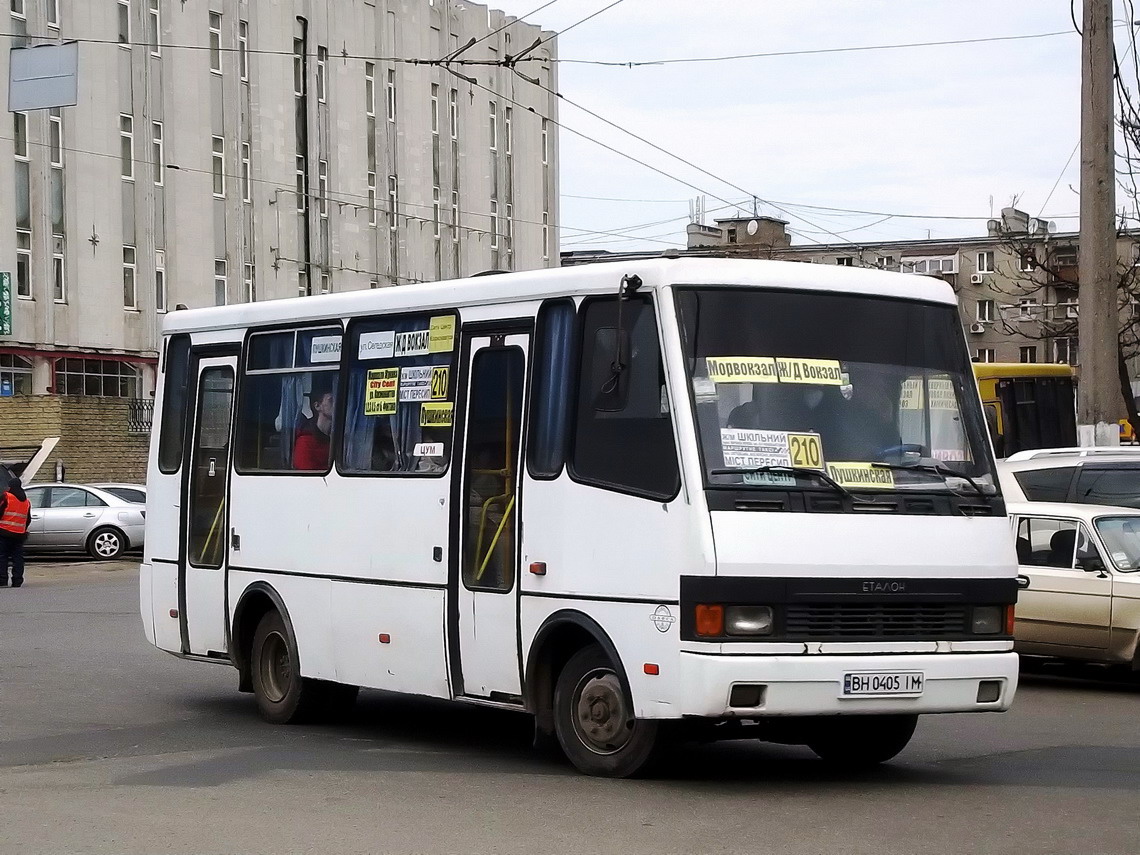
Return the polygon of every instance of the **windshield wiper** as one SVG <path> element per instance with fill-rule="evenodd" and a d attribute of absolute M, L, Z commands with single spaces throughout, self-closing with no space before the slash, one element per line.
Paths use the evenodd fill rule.
<path fill-rule="evenodd" d="M 785 465 L 765 465 L 751 468 L 718 468 L 710 470 L 710 475 L 741 474 L 739 475 L 771 473 L 787 474 L 797 478 L 813 478 L 822 483 L 829 486 L 845 497 L 855 501 L 859 501 L 852 493 L 823 471 L 810 468 Z"/>
<path fill-rule="evenodd" d="M 954 470 L 940 463 L 934 463 L 894 464 L 879 462 L 874 462 L 870 465 L 875 468 L 882 468 L 894 471 L 921 471 L 942 477 L 944 483 L 947 476 L 961 479 L 967 482 L 981 498 L 986 499 L 990 497 L 978 483 L 969 476 Z"/>

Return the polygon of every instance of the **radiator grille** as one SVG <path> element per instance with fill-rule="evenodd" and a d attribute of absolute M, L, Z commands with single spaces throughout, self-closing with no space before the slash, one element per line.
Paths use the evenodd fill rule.
<path fill-rule="evenodd" d="M 788 605 L 785 614 L 785 635 L 816 640 L 843 639 L 940 638 L 968 634 L 968 607 L 962 605 L 916 604 L 824 604 Z"/>

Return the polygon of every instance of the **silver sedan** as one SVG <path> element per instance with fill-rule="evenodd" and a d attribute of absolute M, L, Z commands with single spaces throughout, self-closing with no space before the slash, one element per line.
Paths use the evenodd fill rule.
<path fill-rule="evenodd" d="M 27 487 L 26 492 L 32 507 L 26 544 L 27 550 L 84 550 L 97 559 L 115 559 L 128 549 L 141 547 L 144 541 L 145 519 L 145 506 L 131 502 L 102 489 L 81 485 L 54 483 Z"/>

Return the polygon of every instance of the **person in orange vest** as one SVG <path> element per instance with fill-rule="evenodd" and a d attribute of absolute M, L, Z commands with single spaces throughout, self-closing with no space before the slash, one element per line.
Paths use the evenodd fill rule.
<path fill-rule="evenodd" d="M 9 583 L 9 564 L 11 564 L 11 587 L 17 588 L 22 586 L 24 578 L 24 561 L 23 548 L 27 533 L 31 507 L 19 478 L 13 477 L 8 484 L 7 491 L 0 496 L 0 587 L 7 587 Z"/>

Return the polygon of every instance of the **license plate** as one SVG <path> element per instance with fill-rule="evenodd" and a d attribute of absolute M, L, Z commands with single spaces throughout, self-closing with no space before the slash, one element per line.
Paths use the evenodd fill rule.
<path fill-rule="evenodd" d="M 916 696 L 922 694 L 924 686 L 924 672 L 853 672 L 844 674 L 842 693 L 843 697 Z"/>

